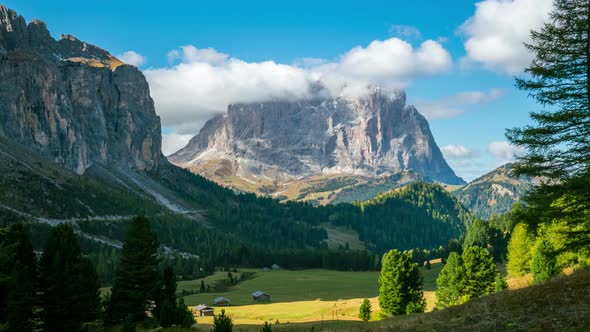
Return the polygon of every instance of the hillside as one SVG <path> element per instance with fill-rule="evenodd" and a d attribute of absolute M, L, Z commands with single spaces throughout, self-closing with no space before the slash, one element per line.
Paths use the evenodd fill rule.
<path fill-rule="evenodd" d="M 21 221 L 26 223 L 37 249 L 41 249 L 50 227 L 64 222 L 73 223 L 84 251 L 96 265 L 102 282 L 109 282 L 130 219 L 139 214 L 148 215 L 161 243 L 161 255 L 184 277 L 194 277 L 212 272 L 218 267 L 270 265 L 277 262 L 288 268 L 322 268 L 352 270 L 373 270 L 379 267 L 379 255 L 391 248 L 435 248 L 461 236 L 467 222 L 461 211 L 447 208 L 453 205 L 451 196 L 442 197 L 438 186 L 421 185 L 401 193 L 412 198 L 395 197 L 370 207 L 346 204 L 317 207 L 307 203 L 289 202 L 234 191 L 169 163 L 160 152 L 161 140 L 160 123 L 143 74 L 133 66 L 124 64 L 106 51 L 67 35 L 56 42 L 43 22 L 35 20 L 28 23 L 13 11 L 0 6 L 0 79 L 0 114 L 0 227 Z M 403 110 L 384 108 L 381 112 L 400 112 L 421 126 L 422 133 L 428 133 L 427 122 L 414 110 L 404 106 Z M 364 107 L 382 103 L 391 106 L 401 103 L 376 94 Z M 417 177 L 409 173 L 399 177 L 393 176 L 388 185 L 394 186 Z M 451 173 L 444 160 L 430 161 Z M 317 190 L 329 191 L 337 186 L 327 184 Z M 417 205 L 412 195 L 424 197 Z M 22 96 L 15 97 L 14 89 L 20 89 Z M 349 185 L 351 180 L 342 180 L 343 185 Z"/>
<path fill-rule="evenodd" d="M 586 331 L 590 323 L 590 269 L 585 269 L 568 276 L 562 276 L 543 284 L 515 290 L 506 291 L 471 300 L 464 304 L 422 314 L 416 314 L 368 323 L 328 319 L 323 321 L 294 324 L 282 324 L 273 326 L 273 330 L 289 332 L 318 331 L 340 331 L 355 332 L 378 331 Z M 235 327 L 243 331 L 260 331 L 260 325 L 240 325 Z M 208 327 L 198 329 L 205 331 Z"/>
<path fill-rule="evenodd" d="M 467 185 L 452 192 L 455 197 L 466 207 L 479 218 L 488 219 L 492 216 L 509 212 L 513 204 L 520 201 L 527 190 L 534 185 L 539 183 L 539 179 L 532 179 L 528 177 L 517 178 L 511 172 L 512 164 L 506 164 L 472 181 Z"/>

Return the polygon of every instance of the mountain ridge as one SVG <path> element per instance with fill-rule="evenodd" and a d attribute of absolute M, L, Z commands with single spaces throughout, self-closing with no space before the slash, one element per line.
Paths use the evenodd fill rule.
<path fill-rule="evenodd" d="M 229 105 L 226 114 L 216 116 L 209 120 L 184 148 L 169 156 L 169 160 L 182 167 L 193 169 L 210 162 L 216 162 L 221 165 L 214 172 L 249 178 L 267 177 L 273 180 L 286 181 L 300 179 L 317 175 L 352 175 L 374 177 L 386 176 L 409 170 L 413 170 L 438 181 L 456 184 L 466 183 L 457 176 L 446 162 L 434 140 L 427 121 L 414 107 L 405 103 L 405 92 L 388 93 L 378 88 L 373 88 L 367 96 L 354 99 L 341 97 L 335 98 L 319 98 L 294 101 L 276 101 Z"/>

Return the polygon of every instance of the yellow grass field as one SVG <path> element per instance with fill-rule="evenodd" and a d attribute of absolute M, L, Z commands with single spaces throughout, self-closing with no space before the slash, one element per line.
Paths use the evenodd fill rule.
<path fill-rule="evenodd" d="M 264 323 L 264 321 L 286 323 L 292 323 L 320 321 L 359 321 L 358 315 L 359 307 L 364 298 L 370 298 L 375 318 L 379 308 L 377 299 L 379 286 L 378 281 L 379 272 L 348 272 L 325 270 L 304 270 L 294 271 L 282 270 L 266 272 L 244 269 L 244 271 L 256 272 L 256 277 L 242 282 L 223 293 L 210 293 L 189 295 L 184 297 L 185 302 L 191 307 L 198 304 L 206 304 L 211 306 L 213 299 L 219 296 L 223 296 L 232 300 L 232 305 L 228 307 L 215 307 L 217 315 L 222 308 L 233 319 L 234 325 L 248 324 L 255 325 Z M 442 268 L 440 261 L 432 264 L 432 270 L 423 269 L 425 296 L 427 303 L 427 310 L 432 310 L 436 301 L 434 294 L 436 277 Z M 250 294 L 258 289 L 271 294 L 271 303 L 265 304 L 254 304 Z M 179 289 L 198 289 L 200 285 L 200 280 L 179 282 Z M 226 274 L 219 272 L 205 279 L 206 283 L 225 278 Z M 212 317 L 197 317 L 198 326 L 212 324 Z"/>

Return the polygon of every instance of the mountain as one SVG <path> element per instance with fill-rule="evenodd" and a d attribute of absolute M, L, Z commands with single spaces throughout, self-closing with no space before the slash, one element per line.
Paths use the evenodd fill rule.
<path fill-rule="evenodd" d="M 277 199 L 236 192 L 172 164 L 160 152 L 161 142 L 160 121 L 155 111 L 146 80 L 137 68 L 123 63 L 104 50 L 67 35 L 55 41 L 42 21 L 34 20 L 29 23 L 13 11 L 0 5 L 0 228 L 19 221 L 26 224 L 37 250 L 41 249 L 50 227 L 63 223 L 74 225 L 83 253 L 95 263 L 101 280 L 110 281 L 130 219 L 139 214 L 148 216 L 159 238 L 164 262 L 174 266 L 177 274 L 188 278 L 211 272 L 221 266 L 266 266 L 276 263 L 289 268 L 328 268 L 352 270 L 375 269 L 378 255 L 386 248 L 434 248 L 462 235 L 465 222 L 455 209 L 435 210 L 439 203 L 415 204 L 399 199 L 391 204 L 396 212 L 385 219 L 382 214 L 365 214 L 360 205 L 344 204 L 317 207 L 301 202 L 280 203 Z M 359 103 L 384 103 L 383 116 L 419 124 L 420 132 L 398 140 L 401 147 L 406 140 L 424 142 L 424 146 L 407 145 L 398 163 L 418 165 L 417 152 L 433 157 L 420 160 L 449 176 L 454 176 L 433 144 L 427 124 L 415 110 L 400 106 L 401 100 L 375 94 L 373 100 Z M 403 176 L 394 173 L 389 181 L 393 184 L 416 178 L 410 170 Z M 415 190 L 430 203 L 432 187 L 426 186 Z M 369 176 L 379 171 L 368 164 L 359 168 Z M 335 141 L 335 150 L 347 147 Z M 366 155 L 376 162 L 382 157 Z M 351 185 L 353 180 L 341 181 L 343 185 Z M 384 137 L 394 137 L 385 130 Z M 374 221 L 377 216 L 386 223 Z M 329 191 L 330 186 L 317 189 Z M 357 246 L 348 250 L 346 244 Z"/>
<path fill-rule="evenodd" d="M 452 192 L 455 197 L 466 207 L 479 218 L 488 219 L 493 215 L 497 215 L 509 212 L 513 204 L 520 201 L 527 190 L 539 182 L 539 178 L 531 178 L 526 176 L 520 177 L 516 177 L 512 172 L 513 164 L 508 163 L 472 181 L 467 185 Z"/>
<path fill-rule="evenodd" d="M 463 184 L 446 162 L 434 140 L 427 121 L 412 105 L 406 105 L 405 92 L 388 93 L 378 88 L 373 88 L 367 96 L 351 99 L 342 97 L 289 101 L 273 101 L 258 103 L 229 105 L 225 115 L 219 115 L 208 121 L 196 136 L 183 148 L 169 157 L 170 161 L 180 166 L 193 170 L 221 183 L 248 191 L 257 191 L 263 186 L 274 185 L 276 190 L 265 190 L 276 194 L 284 190 L 283 185 L 303 179 L 316 177 L 329 178 L 352 176 L 358 178 L 375 178 L 413 171 L 436 181 L 452 184 Z"/>
<path fill-rule="evenodd" d="M 154 109 L 147 82 L 141 72 L 133 66 L 124 64 L 104 50 L 81 41 L 70 35 L 62 35 L 59 41 L 54 40 L 43 22 L 34 19 L 27 25 L 23 17 L 4 7 L 0 7 L 0 59 L 0 136 L 9 137 L 14 141 L 81 175 L 95 163 L 105 163 L 115 161 L 122 165 L 141 170 L 152 169 L 163 159 L 160 143 L 160 121 Z"/>

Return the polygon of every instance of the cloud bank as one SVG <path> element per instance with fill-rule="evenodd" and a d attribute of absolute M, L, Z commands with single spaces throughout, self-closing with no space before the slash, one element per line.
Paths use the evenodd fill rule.
<path fill-rule="evenodd" d="M 210 48 L 202 49 L 189 45 L 170 51 L 168 55 L 169 67 L 150 69 L 144 71 L 150 85 L 152 95 L 164 127 L 173 128 L 178 134 L 195 134 L 205 121 L 214 114 L 224 112 L 228 104 L 242 102 L 254 102 L 275 99 L 294 99 L 308 97 L 315 95 L 338 96 L 342 95 L 357 96 L 365 93 L 368 86 L 374 84 L 389 88 L 403 88 L 416 78 L 444 72 L 451 68 L 452 60 L 448 51 L 438 42 L 429 39 L 416 47 L 398 38 L 392 38 L 385 40 L 377 40 L 364 47 L 358 46 L 341 55 L 336 61 L 312 58 L 302 59 L 293 64 L 281 64 L 274 61 L 248 62 Z"/>
<path fill-rule="evenodd" d="M 426 100 L 417 100 L 415 104 L 421 113 L 428 119 L 447 118 L 453 117 L 461 114 L 467 111 L 470 106 L 476 105 L 493 101 L 505 95 L 506 91 L 504 89 L 494 88 L 486 92 L 478 91 L 470 91 L 458 93 L 438 99 L 428 101 Z"/>
<path fill-rule="evenodd" d="M 515 161 L 517 156 L 520 156 L 525 153 L 525 149 L 522 147 L 515 146 L 505 141 L 497 141 L 491 142 L 488 146 L 488 150 L 494 157 L 496 161 L 497 165 L 502 165 L 511 162 Z"/>
<path fill-rule="evenodd" d="M 482 64 L 490 69 L 509 74 L 517 74 L 532 61 L 532 57 L 522 43 L 531 42 L 530 31 L 539 29 L 547 19 L 552 7 L 553 0 L 516 0 L 512 1 L 498 0 L 487 0 L 477 3 L 475 14 L 460 27 L 459 32 L 467 37 L 464 46 L 467 54 L 466 60 Z"/>

